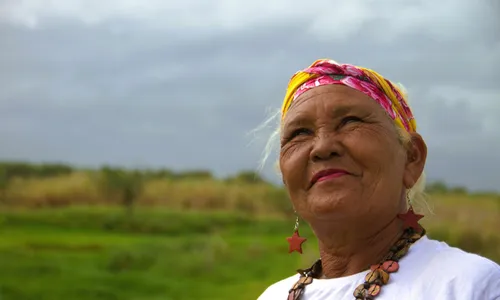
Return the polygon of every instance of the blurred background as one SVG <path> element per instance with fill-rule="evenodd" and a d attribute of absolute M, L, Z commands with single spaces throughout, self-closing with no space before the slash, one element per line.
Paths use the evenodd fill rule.
<path fill-rule="evenodd" d="M 318 257 L 316 242 L 307 227 L 301 234 L 309 238 L 304 255 L 289 254 L 286 239 L 293 231 L 294 219 L 288 199 L 274 170 L 275 151 L 262 171 L 257 171 L 262 151 L 273 126 L 248 134 L 280 106 L 290 75 L 321 57 L 371 68 L 406 87 L 421 133 L 430 147 L 427 166 L 429 207 L 419 210 L 427 215 L 422 222 L 432 237 L 500 262 L 500 137 L 500 85 L 500 1 L 432 0 L 268 1 L 239 2 L 226 0 L 153 1 L 126 0 L 0 0 L 0 300 L 48 299 L 137 299 L 256 299 L 269 284 L 293 274 L 296 268 L 307 266 Z"/>

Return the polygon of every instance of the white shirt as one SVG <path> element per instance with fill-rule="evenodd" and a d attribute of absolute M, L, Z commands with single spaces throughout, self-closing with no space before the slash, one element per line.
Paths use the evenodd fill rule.
<path fill-rule="evenodd" d="M 412 245 L 406 256 L 399 261 L 400 267 L 396 273 L 391 273 L 389 283 L 381 288 L 381 293 L 374 299 L 381 300 L 400 299 L 412 300 L 500 300 L 500 266 L 492 261 L 480 256 L 465 252 L 457 248 L 451 247 L 443 242 L 432 240 L 424 236 Z M 364 281 L 367 271 L 349 276 L 331 279 L 314 279 L 312 283 L 306 286 L 301 300 L 350 300 L 354 299 L 353 293 L 356 287 Z M 271 285 L 257 300 L 286 300 L 290 289 L 299 278 L 298 274 Z"/>

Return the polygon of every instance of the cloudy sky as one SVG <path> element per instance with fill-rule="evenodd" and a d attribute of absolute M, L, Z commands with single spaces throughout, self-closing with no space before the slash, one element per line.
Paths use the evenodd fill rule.
<path fill-rule="evenodd" d="M 361 0 L 339 1 L 258 0 L 252 1 L 208 0 L 165 1 L 161 0 L 0 0 L 0 160 L 58 161 L 93 167 L 106 163 L 128 166 L 165 167 L 176 169 L 208 168 L 220 175 L 257 167 L 266 133 L 265 129 L 253 144 L 247 133 L 264 121 L 270 109 L 279 109 L 289 76 L 318 58 L 331 58 L 341 62 L 358 64 L 371 68 L 406 86 L 421 132 L 429 146 L 428 177 L 477 189 L 500 189 L 500 83 L 500 1 L 443 0 L 439 1 Z M 272 163 L 265 168 L 265 174 L 272 175 Z"/>

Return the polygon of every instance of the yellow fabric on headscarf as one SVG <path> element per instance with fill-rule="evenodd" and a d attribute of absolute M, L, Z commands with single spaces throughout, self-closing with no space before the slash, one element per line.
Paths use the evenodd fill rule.
<path fill-rule="evenodd" d="M 315 61 L 311 66 L 294 74 L 290 80 L 287 88 L 282 107 L 282 120 L 283 120 L 294 99 L 307 90 L 323 84 L 343 84 L 352 87 L 364 93 L 373 98 L 386 110 L 398 126 L 409 132 L 416 132 L 416 122 L 406 100 L 404 93 L 395 85 L 373 70 L 346 64 L 339 64 L 331 60 L 325 59 L 321 59 Z M 374 86 L 367 89 L 367 84 Z M 317 81 L 321 78 L 324 83 Z M 339 76 L 336 80 L 334 76 Z"/>

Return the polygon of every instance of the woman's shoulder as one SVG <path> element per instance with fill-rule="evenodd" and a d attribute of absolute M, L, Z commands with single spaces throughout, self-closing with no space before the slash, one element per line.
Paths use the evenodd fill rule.
<path fill-rule="evenodd" d="M 445 267 L 461 268 L 465 270 L 474 269 L 478 273 L 486 272 L 490 271 L 495 272 L 500 272 L 500 265 L 487 258 L 477 254 L 471 253 L 450 245 L 445 242 L 432 239 L 425 237 L 422 242 L 423 242 L 417 250 L 419 253 L 421 258 L 425 257 L 427 261 L 433 261 L 439 267 Z"/>
<path fill-rule="evenodd" d="M 407 274 L 417 279 L 417 281 L 421 281 L 424 286 L 433 290 L 439 290 L 446 294 L 455 293 L 460 293 L 463 295 L 469 295 L 470 299 L 498 299 L 495 297 L 500 297 L 500 265 L 485 257 L 451 246 L 444 242 L 426 238 L 415 248 L 415 256 L 407 262 L 413 274 Z"/>
<path fill-rule="evenodd" d="M 269 286 L 260 296 L 257 300 L 267 300 L 284 299 L 288 296 L 288 292 L 292 286 L 296 283 L 299 278 L 299 273 L 279 281 Z"/>

